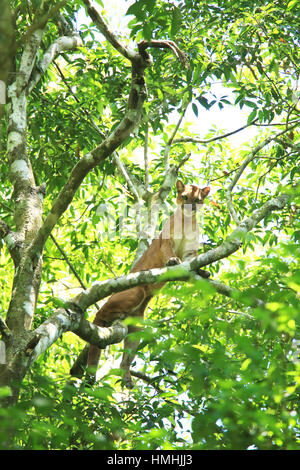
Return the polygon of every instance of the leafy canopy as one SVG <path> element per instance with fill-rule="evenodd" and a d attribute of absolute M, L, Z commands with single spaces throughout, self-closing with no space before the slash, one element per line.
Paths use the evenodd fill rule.
<path fill-rule="evenodd" d="M 245 237 L 242 248 L 228 258 L 209 266 L 212 277 L 243 292 L 241 298 L 233 299 L 222 296 L 204 282 L 168 284 L 150 303 L 143 330 L 138 335 L 141 340 L 136 367 L 152 380 L 137 380 L 135 389 L 129 394 L 120 390 L 121 374 L 117 367 L 91 389 L 83 383 L 69 383 L 69 369 L 84 343 L 67 333 L 33 365 L 32 372 L 26 379 L 19 404 L 2 412 L 1 441 L 6 442 L 6 429 L 15 429 L 14 447 L 41 449 L 108 449 L 299 449 L 299 391 L 300 379 L 299 344 L 300 234 L 298 193 L 284 210 L 272 214 Z M 295 122 L 299 113 L 297 82 L 299 74 L 298 40 L 299 10 L 295 0 L 186 1 L 137 0 L 128 9 L 128 31 L 119 31 L 123 42 L 157 39 L 172 39 L 189 57 L 190 68 L 185 70 L 171 53 L 152 48 L 153 65 L 147 72 L 148 95 L 141 128 L 118 150 L 122 160 L 139 182 L 145 181 L 143 149 L 148 135 L 149 183 L 153 192 L 158 190 L 164 178 L 164 152 L 181 113 L 188 106 L 187 113 L 178 130 L 170 152 L 170 164 L 179 166 L 187 154 L 192 155 L 180 169 L 181 179 L 211 186 L 214 204 L 206 204 L 201 221 L 204 231 L 205 250 L 218 245 L 233 231 L 234 225 L 227 206 L 226 191 L 245 159 L 260 142 L 286 127 L 292 130 L 262 148 L 246 168 L 234 188 L 232 200 L 241 217 L 249 216 L 270 198 L 293 186 L 299 176 L 299 144 Z M 85 23 L 76 23 L 85 44 L 79 51 L 66 52 L 54 61 L 30 96 L 28 104 L 28 147 L 36 180 L 47 184 L 46 211 L 65 183 L 72 168 L 79 158 L 99 144 L 99 131 L 104 137 L 118 123 L 125 110 L 130 82 L 130 65 L 99 33 L 88 18 Z M 53 233 L 85 285 L 129 272 L 138 243 L 138 238 L 120 231 L 120 203 L 133 204 L 134 199 L 111 157 L 89 174 Z M 44 257 L 43 275 L 35 322 L 36 327 L 51 313 L 54 297 L 72 297 L 81 287 L 53 240 L 48 240 Z M 3 294 L 0 300 L 1 310 L 7 310 L 13 278 L 12 262 L 3 245 L 1 252 L 0 279 Z M 10 223 L 11 187 L 8 181 L 8 166 L 3 149 L 0 165 L 1 183 L 1 215 Z M 14 0 L 11 5 L 17 12 L 17 35 L 22 38 L 39 3 Z M 233 137 L 211 140 L 233 129 L 228 121 L 235 113 L 245 117 L 238 127 L 248 124 L 254 135 L 238 134 L 243 141 L 236 145 Z M 66 2 L 62 11 L 71 25 L 82 10 L 82 2 Z M 57 24 L 54 18 L 48 21 L 40 56 L 57 36 Z M 202 129 L 203 124 L 214 111 L 225 117 L 223 128 Z M 251 300 L 258 297 L 267 303 L 265 307 L 250 308 Z M 120 345 L 110 347 L 118 359 Z M 1 133 L 5 142 L 6 123 L 2 122 Z M 171 205 L 175 194 L 171 192 L 166 202 Z M 89 316 L 93 318 L 96 309 L 90 308 Z"/>

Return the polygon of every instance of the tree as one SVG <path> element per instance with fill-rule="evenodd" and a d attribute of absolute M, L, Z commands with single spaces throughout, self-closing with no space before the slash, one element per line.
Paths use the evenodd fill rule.
<path fill-rule="evenodd" d="M 280 1 L 207 2 L 137 0 L 129 8 L 129 32 L 115 34 L 105 18 L 102 1 L 96 9 L 89 0 L 60 2 L 3 0 L 5 21 L 1 21 L 1 82 L 6 88 L 6 104 L 2 102 L 1 217 L 0 225 L 1 251 L 1 356 L 0 383 L 3 425 L 0 432 L 2 447 L 20 448 L 117 448 L 121 449 L 190 448 L 198 449 L 299 448 L 299 297 L 299 183 L 298 102 L 297 1 Z M 130 394 L 122 390 L 122 373 L 115 364 L 94 387 L 69 375 L 70 368 L 86 342 L 102 347 L 122 341 L 132 320 L 101 329 L 92 324 L 96 303 L 113 293 L 141 283 L 154 283 L 160 278 L 170 282 L 152 302 L 141 332 L 135 334 L 141 339 L 138 357 L 144 372 L 133 370 L 138 383 Z M 131 264 L 144 251 L 160 228 L 178 175 L 185 180 L 212 185 L 213 197 L 202 214 L 204 252 L 187 264 L 127 275 Z M 246 110 L 248 117 L 237 129 L 211 129 L 205 134 L 193 131 L 187 117 L 191 110 L 199 122 L 213 110 Z M 247 129 L 256 129 L 255 137 L 234 149 L 231 138 Z M 211 271 L 211 280 L 201 280 L 195 274 L 197 268 L 204 266 Z M 89 20 L 87 26 L 79 19 L 84 7 Z"/>

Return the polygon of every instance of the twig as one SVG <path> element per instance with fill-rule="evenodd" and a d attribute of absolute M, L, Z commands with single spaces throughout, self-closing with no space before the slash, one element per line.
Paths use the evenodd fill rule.
<path fill-rule="evenodd" d="M 271 123 L 263 124 L 265 123 L 254 124 L 252 125 L 260 127 L 261 126 L 265 127 L 280 126 L 286 126 L 286 122 L 282 123 Z M 290 120 L 289 124 L 299 123 L 299 120 L 297 119 L 295 119 L 291 121 Z"/>
<path fill-rule="evenodd" d="M 188 142 L 195 143 L 205 144 L 218 140 L 220 140 L 227 137 L 235 134 L 255 124 L 255 123 L 258 119 L 257 117 L 256 119 L 252 121 L 252 122 L 241 127 L 235 130 L 206 140 L 201 139 L 192 137 L 188 137 L 175 139 L 173 143 L 190 143 Z"/>
<path fill-rule="evenodd" d="M 64 259 L 67 263 L 74 275 L 78 281 L 80 285 L 83 289 L 86 289 L 86 287 L 69 258 L 68 257 L 65 252 L 58 243 L 52 234 L 50 234 L 50 237 L 53 242 L 62 255 Z"/>
<path fill-rule="evenodd" d="M 258 196 L 258 193 L 261 182 L 266 175 L 270 173 L 277 164 L 280 161 L 288 157 L 292 154 L 296 152 L 294 151 L 292 151 L 282 157 L 278 158 L 274 158 L 270 157 L 272 160 L 276 160 L 274 162 L 264 174 L 260 176 L 258 180 L 258 184 L 256 190 L 255 200 L 257 200 Z"/>
<path fill-rule="evenodd" d="M 236 224 L 239 224 L 240 220 L 235 210 L 232 202 L 232 198 L 231 194 L 234 187 L 238 181 L 245 169 L 251 161 L 255 158 L 257 154 L 260 150 L 271 142 L 275 140 L 280 136 L 288 132 L 294 128 L 298 124 L 294 124 L 293 126 L 265 139 L 265 140 L 256 146 L 255 148 L 242 163 L 238 169 L 236 174 L 225 192 L 228 206 L 231 215 Z"/>
<path fill-rule="evenodd" d="M 178 165 L 177 168 L 177 172 L 179 172 L 180 168 L 187 162 L 191 155 L 191 153 L 188 153 L 182 160 Z"/>
<path fill-rule="evenodd" d="M 231 174 L 236 171 L 240 168 L 240 165 L 237 166 L 237 167 L 232 170 L 228 171 L 228 172 L 226 171 L 223 175 L 210 180 L 210 182 L 213 182 L 220 179 L 226 178 Z"/>
<path fill-rule="evenodd" d="M 105 136 L 99 128 L 95 122 L 91 114 L 84 106 L 73 91 L 71 87 L 68 83 L 65 77 L 58 64 L 55 61 L 53 62 L 63 82 L 64 82 L 70 93 L 74 98 L 76 102 L 80 105 L 80 111 L 84 113 L 89 119 L 91 123 L 94 128 L 102 138 L 105 138 Z"/>
<path fill-rule="evenodd" d="M 137 202 L 138 202 L 140 198 L 136 187 L 132 179 L 129 171 L 125 165 L 122 162 L 117 152 L 113 152 L 113 158 L 120 172 L 124 178 L 129 188 L 129 189 Z"/>
<path fill-rule="evenodd" d="M 181 124 L 188 106 L 187 104 L 183 109 L 182 111 L 179 119 L 172 134 L 167 143 L 165 147 L 164 154 L 164 162 L 165 170 L 168 171 L 169 167 L 169 155 L 171 147 L 174 141 L 176 135 Z"/>
<path fill-rule="evenodd" d="M 156 383 L 157 377 L 152 378 L 141 372 L 130 369 L 130 374 L 135 377 L 142 380 L 153 387 L 159 394 L 161 394 L 165 393 L 165 390 L 161 389 Z M 162 397 L 165 402 L 172 405 L 175 409 L 182 411 L 188 414 L 188 415 L 197 416 L 199 412 L 198 410 L 194 410 L 189 408 L 185 405 L 171 400 L 164 397 Z"/>

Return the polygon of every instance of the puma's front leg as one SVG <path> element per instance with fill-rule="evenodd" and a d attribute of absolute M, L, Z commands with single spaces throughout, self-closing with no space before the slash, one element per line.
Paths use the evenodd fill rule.
<path fill-rule="evenodd" d="M 172 266 L 180 264 L 182 261 L 178 256 L 177 258 L 176 253 L 175 253 L 170 239 L 164 239 L 162 244 L 161 246 L 161 250 L 163 254 L 166 261 L 164 266 Z"/>

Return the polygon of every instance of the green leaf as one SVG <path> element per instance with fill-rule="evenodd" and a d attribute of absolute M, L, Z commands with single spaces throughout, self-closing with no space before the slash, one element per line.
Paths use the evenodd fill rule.
<path fill-rule="evenodd" d="M 198 109 L 196 104 L 194 103 L 192 103 L 192 108 L 194 113 L 197 118 L 198 116 Z"/>
<path fill-rule="evenodd" d="M 249 115 L 247 120 L 247 124 L 249 124 L 256 118 L 257 114 L 257 109 L 254 109 Z"/>
<path fill-rule="evenodd" d="M 298 5 L 298 0 L 291 0 L 287 5 L 286 10 L 287 8 L 287 12 L 288 11 L 292 9 L 297 5 Z"/>
<path fill-rule="evenodd" d="M 174 38 L 177 34 L 180 28 L 181 22 L 181 12 L 179 8 L 178 7 L 174 7 L 172 11 L 171 33 L 171 37 Z"/>
<path fill-rule="evenodd" d="M 248 100 L 244 100 L 244 104 L 250 107 L 257 109 L 257 104 L 254 102 Z"/>

